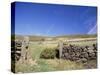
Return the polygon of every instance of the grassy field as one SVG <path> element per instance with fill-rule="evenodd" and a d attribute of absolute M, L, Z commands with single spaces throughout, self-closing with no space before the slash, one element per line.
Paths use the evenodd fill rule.
<path fill-rule="evenodd" d="M 55 43 L 51 44 L 53 43 L 49 44 L 45 42 L 47 41 L 44 41 L 45 43 L 42 42 L 41 44 L 41 41 L 36 42 L 35 40 L 35 42 L 31 41 L 29 45 L 29 52 L 32 59 L 29 61 L 31 63 L 29 64 L 26 63 L 22 64 L 18 62 L 17 61 L 15 69 L 17 73 L 21 73 L 36 72 L 41 72 L 54 71 L 69 70 L 77 70 L 81 69 L 96 68 L 97 67 L 96 62 L 97 64 L 96 60 L 90 61 L 84 64 L 82 63 L 77 63 L 72 61 L 60 59 L 55 58 L 53 59 L 42 59 L 40 58 L 40 54 L 45 48 L 50 47 L 51 48 L 52 47 L 53 48 L 57 46 L 59 44 Z M 83 45 L 88 45 L 92 43 L 97 43 L 95 42 L 87 42 L 83 43 L 74 43 L 72 44 Z"/>
<path fill-rule="evenodd" d="M 87 42 L 69 42 L 69 44 L 72 44 L 80 46 L 84 46 L 89 45 L 87 46 L 91 45 L 90 46 L 98 42 L 96 41 L 89 41 Z"/>

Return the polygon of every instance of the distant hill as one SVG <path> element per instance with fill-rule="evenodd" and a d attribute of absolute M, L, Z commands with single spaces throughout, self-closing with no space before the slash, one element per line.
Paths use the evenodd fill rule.
<path fill-rule="evenodd" d="M 23 37 L 25 36 L 29 36 L 30 41 L 40 41 L 41 40 L 42 41 L 46 39 L 47 38 L 56 38 L 54 39 L 59 38 L 69 38 L 67 39 L 71 38 L 69 39 L 76 38 L 96 38 L 98 36 L 96 34 L 92 35 L 94 34 L 91 35 L 86 34 L 82 35 L 69 35 L 57 36 L 52 37 L 48 36 L 41 36 L 31 35 L 14 35 L 16 36 L 12 35 L 12 39 L 14 40 L 15 39 L 23 40 Z"/>
<path fill-rule="evenodd" d="M 97 34 L 91 34 L 93 35 L 89 34 L 83 34 L 81 35 L 70 35 L 58 36 L 54 37 L 57 38 L 96 38 L 97 36 Z"/>

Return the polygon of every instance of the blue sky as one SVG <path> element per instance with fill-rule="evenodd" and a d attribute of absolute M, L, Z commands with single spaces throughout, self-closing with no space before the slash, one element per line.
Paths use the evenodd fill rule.
<path fill-rule="evenodd" d="M 97 9 L 96 7 L 80 6 L 64 5 L 47 4 L 31 3 L 16 2 L 15 5 L 16 5 L 15 10 L 15 34 L 26 35 L 37 35 L 52 36 L 67 35 L 84 34 L 95 34 L 97 31 Z"/>

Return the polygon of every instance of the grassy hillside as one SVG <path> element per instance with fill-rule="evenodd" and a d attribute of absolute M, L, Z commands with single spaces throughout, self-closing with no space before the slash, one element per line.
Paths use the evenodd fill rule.
<path fill-rule="evenodd" d="M 97 67 L 96 62 L 97 64 L 96 60 L 90 61 L 84 64 L 82 63 L 77 63 L 73 61 L 60 59 L 55 58 L 53 59 L 41 59 L 40 56 L 41 52 L 46 48 L 46 44 L 41 44 L 33 42 L 32 41 L 29 45 L 29 51 L 32 58 L 32 59 L 29 63 L 29 64 L 26 63 L 22 64 L 18 62 L 16 64 L 16 72 L 22 73 L 20 72 L 24 73 L 31 72 L 40 72 L 53 71 L 57 71 L 61 70 L 59 71 L 64 70 L 74 70 L 85 69 L 92 68 L 90 69 L 95 68 Z"/>
<path fill-rule="evenodd" d="M 55 58 L 53 59 L 44 59 L 40 58 L 40 56 L 41 52 L 45 50 L 47 48 L 54 48 L 58 46 L 59 38 L 63 39 L 62 40 L 70 39 L 87 38 L 95 38 L 98 36 L 96 35 L 73 35 L 57 36 L 53 37 L 43 36 L 36 36 L 32 35 L 34 36 L 29 36 L 30 43 L 29 44 L 29 51 L 28 51 L 31 57 L 28 61 L 28 63 L 23 63 L 25 64 L 18 62 L 17 61 L 16 66 L 15 68 L 16 72 L 37 72 L 48 71 L 52 71 L 67 70 L 76 70 L 81 69 L 96 68 L 97 66 L 97 62 L 96 60 L 90 61 L 84 64 L 82 63 L 77 63 L 73 61 L 60 59 Z M 94 43 L 97 43 L 96 39 L 95 41 L 75 42 L 67 42 L 65 40 L 64 44 L 66 42 L 66 44 L 73 44 L 83 46 L 90 45 Z M 21 35 L 15 35 L 17 36 L 12 35 L 12 39 L 14 40 L 15 39 L 23 40 L 23 37 L 25 36 Z"/>

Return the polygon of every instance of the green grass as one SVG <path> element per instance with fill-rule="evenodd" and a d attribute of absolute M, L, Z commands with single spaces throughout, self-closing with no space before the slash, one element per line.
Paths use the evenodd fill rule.
<path fill-rule="evenodd" d="M 28 73 L 31 72 L 41 72 L 54 71 L 68 70 L 74 70 L 87 69 L 91 69 L 89 68 L 93 69 L 91 68 L 97 68 L 94 61 L 91 62 L 91 61 L 86 64 L 78 63 L 67 60 L 62 60 L 54 59 L 56 60 L 50 59 L 46 59 L 48 60 L 42 59 L 38 59 L 37 61 L 37 65 L 30 66 L 26 64 L 16 64 L 16 72 Z"/>
<path fill-rule="evenodd" d="M 86 45 L 90 46 L 97 43 L 97 41 L 89 41 L 85 42 L 69 42 L 69 44 L 72 44 L 82 46 L 86 46 Z"/>
<path fill-rule="evenodd" d="M 54 58 L 56 59 L 40 59 L 40 54 L 46 47 L 46 45 L 38 42 L 31 42 L 29 45 L 29 51 L 32 58 L 33 62 L 35 61 L 36 64 L 30 65 L 32 64 L 25 64 L 27 63 L 23 64 L 19 63 L 20 62 L 16 63 L 16 67 L 14 68 L 16 68 L 16 72 L 28 73 L 31 72 L 41 72 L 52 71 L 67 70 L 85 69 L 92 68 L 96 68 L 96 62 L 94 61 L 91 62 L 91 61 L 86 64 L 78 63 L 71 61 L 67 60 L 63 60 L 62 58 L 62 60 L 58 59 Z M 89 45 L 94 42 L 86 42 L 80 43 L 82 42 L 78 43 L 80 42 L 76 43 L 72 43 L 74 44 L 81 45 Z M 50 47 L 52 47 L 51 45 Z"/>
<path fill-rule="evenodd" d="M 37 44 L 31 43 L 30 44 L 30 52 L 32 56 L 33 61 L 35 59 L 39 59 L 40 55 L 40 54 L 44 49 L 41 44 L 35 43 Z"/>

